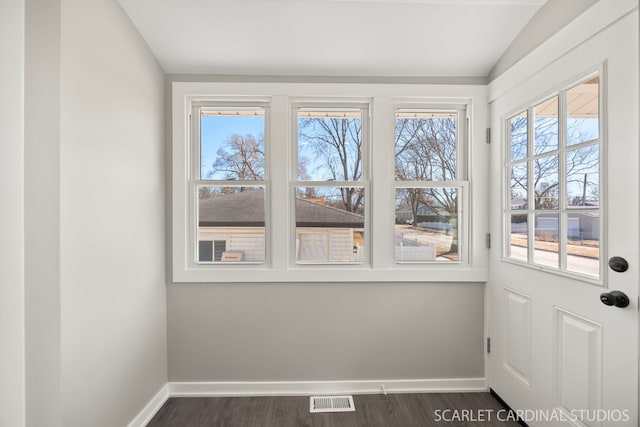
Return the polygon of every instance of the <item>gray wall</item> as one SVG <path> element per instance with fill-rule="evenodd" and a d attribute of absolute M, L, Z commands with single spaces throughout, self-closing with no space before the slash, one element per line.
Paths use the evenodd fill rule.
<path fill-rule="evenodd" d="M 60 313 L 60 170 L 60 48 L 60 0 L 26 0 L 25 66 L 25 185 L 24 189 L 25 243 L 25 317 L 26 351 L 26 422 L 28 426 L 61 426 L 61 369 L 60 364 L 61 342 Z"/>
<path fill-rule="evenodd" d="M 24 260 L 24 222 L 23 218 L 24 168 L 24 135 L 23 131 L 24 109 L 23 83 L 24 75 L 24 34 L 25 30 L 24 9 L 24 0 L 0 1 L 0 57 L 2 61 L 0 68 L 0 140 L 0 199 L 3 205 L 0 214 L 0 379 L 0 426 L 24 427 L 25 401 L 24 288 L 23 264 Z"/>
<path fill-rule="evenodd" d="M 511 44 L 494 66 L 489 75 L 489 81 L 493 80 L 525 56 L 587 9 L 599 0 L 548 0 L 530 20 Z"/>
<path fill-rule="evenodd" d="M 62 0 L 61 16 L 60 165 L 60 238 L 62 361 L 62 417 L 64 427 L 107 427 L 127 425 L 167 380 L 164 185 L 164 75 L 145 43 L 115 0 Z"/>
<path fill-rule="evenodd" d="M 0 53 L 8 66 L 1 69 L 0 132 L 3 143 L 0 158 L 2 209 L 0 216 L 1 247 L 0 337 L 2 348 L 0 426 L 126 426 L 167 380 L 164 189 L 164 76 L 151 53 L 115 0 L 29 0 L 2 3 Z"/>
<path fill-rule="evenodd" d="M 484 285 L 479 283 L 265 283 L 247 284 L 169 284 L 168 295 L 169 381 L 227 381 L 411 379 L 484 377 L 483 359 Z"/>

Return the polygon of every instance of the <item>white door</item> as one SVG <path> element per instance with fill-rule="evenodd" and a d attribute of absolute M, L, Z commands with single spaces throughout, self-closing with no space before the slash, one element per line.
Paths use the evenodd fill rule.
<path fill-rule="evenodd" d="M 487 357 L 489 386 L 514 409 L 520 411 L 528 425 L 638 426 L 638 290 L 640 281 L 639 234 L 639 127 L 638 12 L 636 8 L 566 53 L 535 64 L 535 72 L 522 80 L 512 74 L 503 78 L 491 104 L 492 142 L 491 210 L 497 214 L 491 217 L 492 245 L 488 296 L 490 351 Z M 629 297 L 628 307 L 607 306 L 601 300 L 601 293 L 620 291 Z M 616 255 L 628 261 L 628 271 L 618 273 L 608 266 L 608 260 Z"/>

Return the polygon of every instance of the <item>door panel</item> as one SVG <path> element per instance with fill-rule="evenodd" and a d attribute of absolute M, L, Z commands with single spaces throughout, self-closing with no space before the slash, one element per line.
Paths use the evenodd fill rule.
<path fill-rule="evenodd" d="M 506 306 L 505 304 L 505 344 L 504 367 L 509 372 L 518 380 L 528 387 L 530 384 L 530 379 L 532 352 L 531 339 L 531 302 L 528 296 L 505 287 Z"/>
<path fill-rule="evenodd" d="M 544 422 L 540 417 L 524 421 L 529 425 L 638 426 L 638 288 L 640 281 L 639 229 L 640 155 L 638 136 L 638 8 L 559 58 L 552 58 L 524 82 L 514 81 L 512 89 L 492 101 L 491 108 L 492 134 L 500 136 L 492 143 L 491 208 L 491 233 L 500 244 L 492 246 L 488 290 L 489 333 L 492 347 L 488 360 L 489 385 L 514 409 L 563 412 L 566 418 Z M 529 147 L 529 167 L 510 166 L 509 120 L 527 107 L 532 107 L 595 72 L 599 73 L 599 110 L 602 143 L 599 147 L 600 165 L 570 170 L 583 151 L 572 152 L 570 147 L 594 129 L 586 127 L 585 134 L 569 137 L 567 129 L 559 124 L 559 139 L 567 150 L 536 154 L 534 144 Z M 526 198 L 536 194 L 536 171 L 532 166 L 537 160 L 557 155 L 558 176 L 572 176 L 558 184 L 557 196 L 545 197 L 557 204 L 527 210 Z M 600 300 L 600 293 L 618 289 L 628 295 L 631 304 L 625 308 L 606 306 Z M 622 274 L 609 269 L 605 261 L 612 256 L 623 256 L 629 263 L 630 269 Z M 602 207 L 599 219 L 597 209 L 588 205 L 588 190 Z M 560 117 L 566 114 L 565 93 L 560 95 Z M 529 145 L 535 140 L 535 126 L 530 122 L 528 135 Z M 515 179 L 522 184 L 519 193 L 508 193 Z M 606 419 L 595 419 L 599 409 Z M 602 220 L 602 230 L 596 225 Z"/>
<path fill-rule="evenodd" d="M 584 409 L 594 411 L 602 408 L 602 341 L 601 337 L 602 325 L 556 307 L 555 308 L 555 343 L 554 356 L 555 360 L 554 381 L 554 406 L 568 411 Z"/>

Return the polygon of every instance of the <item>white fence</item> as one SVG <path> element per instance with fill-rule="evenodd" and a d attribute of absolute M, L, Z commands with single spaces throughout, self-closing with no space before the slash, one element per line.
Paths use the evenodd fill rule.
<path fill-rule="evenodd" d="M 528 224 L 526 223 L 512 223 L 511 226 L 511 233 L 527 234 L 528 232 Z"/>
<path fill-rule="evenodd" d="M 567 217 L 567 237 L 588 240 L 599 240 L 599 219 L 593 219 L 589 218 L 589 221 L 584 221 L 582 229 L 579 218 L 575 217 Z M 544 232 L 557 238 L 558 230 L 558 221 L 557 217 L 542 217 L 537 219 L 536 232 Z M 524 234 L 528 234 L 528 225 L 525 221 L 524 223 L 511 223 L 511 233 Z"/>
<path fill-rule="evenodd" d="M 428 245 L 424 246 L 395 246 L 395 257 L 396 261 L 427 261 L 436 259 L 436 250 L 434 245 Z"/>
<path fill-rule="evenodd" d="M 449 231 L 452 227 L 450 223 L 446 222 L 421 222 L 417 224 L 418 227 Z"/>

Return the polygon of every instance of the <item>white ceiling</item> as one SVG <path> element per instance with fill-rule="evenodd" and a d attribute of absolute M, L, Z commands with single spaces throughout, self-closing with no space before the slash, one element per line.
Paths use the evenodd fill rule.
<path fill-rule="evenodd" d="M 439 76 L 485 76 L 519 32 L 546 0 L 118 0 L 149 45 L 166 73 L 262 75 L 430 77 Z"/>

